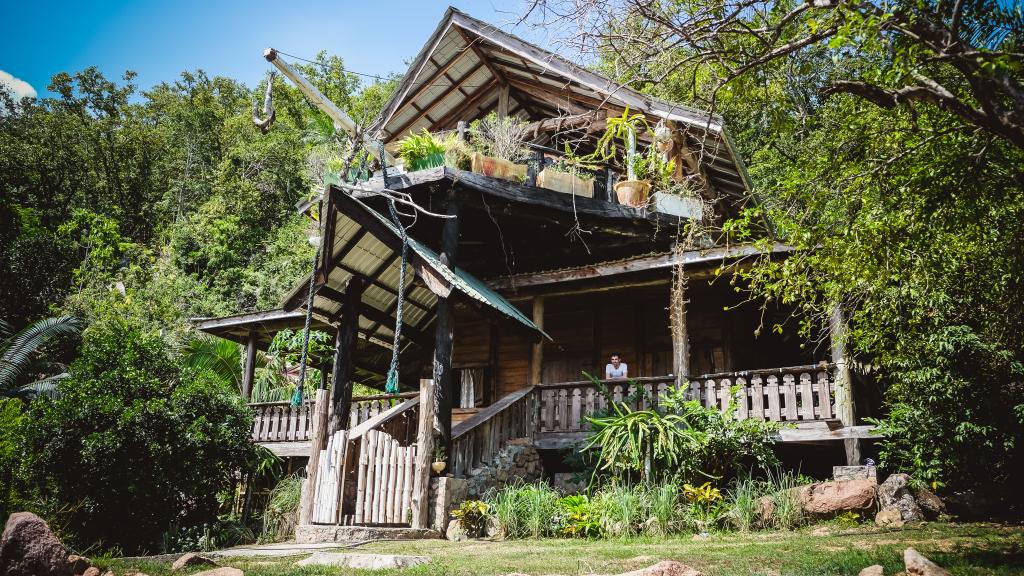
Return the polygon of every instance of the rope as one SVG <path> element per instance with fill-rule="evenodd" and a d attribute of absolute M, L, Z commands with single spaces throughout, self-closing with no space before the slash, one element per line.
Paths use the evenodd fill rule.
<path fill-rule="evenodd" d="M 408 241 L 407 230 L 399 218 L 394 199 L 389 197 L 388 207 L 391 219 L 398 230 L 402 241 L 400 270 L 397 294 L 396 312 L 392 355 L 385 388 L 386 393 L 399 393 L 399 356 L 401 332 L 403 321 L 408 252 Z M 384 160 L 384 147 L 381 142 L 379 156 L 381 160 L 382 174 L 385 189 L 388 187 L 387 178 L 387 166 Z"/>
<path fill-rule="evenodd" d="M 306 375 L 308 348 L 313 307 L 314 290 L 317 270 L 321 256 L 323 241 L 323 229 L 327 219 L 323 213 L 324 201 L 320 201 L 320 216 L 321 220 L 320 235 L 321 240 L 317 247 L 313 263 L 311 276 L 307 294 L 306 309 L 302 348 L 300 359 L 300 372 L 299 381 L 290 403 L 296 407 L 302 405 Z"/>

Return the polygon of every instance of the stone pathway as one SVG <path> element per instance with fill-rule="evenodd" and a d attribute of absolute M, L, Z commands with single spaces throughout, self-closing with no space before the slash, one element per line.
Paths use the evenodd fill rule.
<path fill-rule="evenodd" d="M 241 546 L 208 553 L 210 556 L 219 557 L 281 557 L 329 551 L 339 551 L 351 547 L 332 543 L 301 543 L 287 542 L 262 545 L 253 545 Z"/>

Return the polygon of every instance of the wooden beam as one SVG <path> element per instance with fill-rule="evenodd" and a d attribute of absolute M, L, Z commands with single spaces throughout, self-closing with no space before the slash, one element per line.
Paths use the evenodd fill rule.
<path fill-rule="evenodd" d="M 387 312 L 382 311 L 365 303 L 359 309 L 359 315 L 377 324 L 368 331 L 372 333 L 379 326 L 385 324 L 394 324 L 394 318 Z M 426 346 L 429 341 L 429 336 L 424 332 L 415 326 L 405 323 L 402 329 L 403 335 L 421 347 Z M 338 291 L 328 286 L 323 286 L 318 290 L 317 295 L 327 298 L 337 303 L 342 304 L 345 300 L 345 295 Z M 340 316 L 344 321 L 344 311 Z M 354 280 L 360 277 L 353 277 Z"/>
<path fill-rule="evenodd" d="M 316 395 L 314 405 L 312 437 L 309 446 L 306 478 L 303 482 L 300 499 L 299 524 L 306 525 L 311 524 L 315 492 L 315 484 L 317 476 L 321 451 L 326 448 L 328 436 L 328 412 L 329 394 L 326 389 L 318 388 Z"/>
<path fill-rule="evenodd" d="M 433 381 L 424 378 L 420 383 L 418 428 L 417 435 L 412 502 L 412 528 L 421 529 L 427 528 L 429 521 L 429 499 L 431 466 L 433 458 L 434 444 L 434 408 L 435 402 L 434 395 L 435 387 Z"/>
<path fill-rule="evenodd" d="M 435 131 L 459 120 L 466 120 L 462 116 L 466 111 L 479 104 L 484 97 L 488 96 L 491 89 L 498 85 L 498 80 L 493 80 L 477 88 L 465 101 L 443 117 L 431 125 L 430 131 Z"/>
<path fill-rule="evenodd" d="M 331 433 L 344 429 L 348 426 L 351 407 L 356 339 L 359 328 L 358 319 L 363 309 L 362 296 L 365 286 L 364 280 L 354 276 L 349 282 L 341 299 L 340 325 L 336 336 L 333 375 L 333 387 L 332 396 L 333 414 L 330 427 Z"/>
<path fill-rule="evenodd" d="M 419 118 L 423 117 L 438 104 L 454 91 L 466 80 L 474 75 L 483 65 L 483 61 L 475 65 L 468 71 L 458 78 L 457 82 L 452 84 L 431 101 L 431 103 L 426 107 L 422 113 L 415 115 L 390 134 L 391 138 L 401 136 L 411 126 L 417 122 Z"/>
<path fill-rule="evenodd" d="M 543 337 L 532 344 L 530 366 L 530 377 L 527 384 L 533 385 L 540 384 L 543 376 Z M 544 324 L 544 318 L 545 298 L 542 296 L 537 296 L 533 298 L 532 307 L 532 322 L 541 330 L 543 330 Z"/>
<path fill-rule="evenodd" d="M 760 255 L 762 251 L 759 247 L 746 244 L 701 250 L 688 251 L 677 254 L 671 252 L 652 256 L 643 256 L 630 259 L 583 266 L 554 271 L 500 277 L 489 280 L 488 283 L 494 290 L 504 290 L 598 278 L 651 270 L 670 268 L 678 264 L 689 265 L 719 261 L 732 260 Z M 794 248 L 777 242 L 771 249 L 771 254 L 782 254 L 791 252 Z"/>
<path fill-rule="evenodd" d="M 498 93 L 498 99 L 497 114 L 499 118 L 506 118 L 509 114 L 509 85 L 504 83 L 499 86 Z"/>
<path fill-rule="evenodd" d="M 254 378 L 256 357 L 257 353 L 256 340 L 256 333 L 250 330 L 247 339 L 246 345 L 244 366 L 242 380 L 241 395 L 245 402 L 250 402 L 251 400 Z"/>
<path fill-rule="evenodd" d="M 389 115 L 389 120 L 403 111 L 406 106 L 413 105 L 420 114 L 424 111 L 414 105 L 414 101 L 427 89 L 433 86 L 434 82 L 443 76 L 450 81 L 453 85 L 457 83 L 448 77 L 447 72 L 467 54 L 473 52 L 462 49 L 443 66 L 438 66 L 432 58 L 429 61 L 438 68 L 429 78 L 421 83 L 417 89 L 403 98 L 403 104 L 401 105 Z M 390 133 L 389 136 L 398 135 L 395 133 Z"/>
<path fill-rule="evenodd" d="M 528 123 L 526 127 L 527 134 L 531 134 L 535 137 L 541 133 L 566 131 L 582 129 L 588 132 L 593 131 L 595 126 L 601 126 L 597 129 L 603 129 L 607 115 L 606 110 L 596 110 L 579 114 L 549 118 Z"/>

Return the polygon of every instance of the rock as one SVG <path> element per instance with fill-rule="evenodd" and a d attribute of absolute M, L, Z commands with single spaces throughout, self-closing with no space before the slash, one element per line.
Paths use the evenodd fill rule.
<path fill-rule="evenodd" d="M 859 572 L 858 576 L 884 576 L 884 571 L 882 566 L 878 564 L 866 567 Z"/>
<path fill-rule="evenodd" d="M 928 519 L 933 520 L 946 513 L 946 507 L 944 502 L 935 494 L 926 488 L 919 488 L 914 491 L 913 495 L 924 516 Z"/>
<path fill-rule="evenodd" d="M 204 566 L 218 566 L 217 562 L 210 558 L 196 553 L 186 553 L 175 560 L 171 567 L 172 571 L 180 571 L 187 567 Z"/>
<path fill-rule="evenodd" d="M 96 567 L 90 565 L 82 574 L 82 576 L 101 576 L 100 570 Z"/>
<path fill-rule="evenodd" d="M 757 500 L 756 507 L 758 516 L 762 525 L 770 525 L 774 519 L 775 513 L 775 502 L 771 496 L 762 496 Z"/>
<path fill-rule="evenodd" d="M 470 537 L 468 533 L 462 526 L 459 520 L 451 520 L 448 525 L 444 536 L 450 541 L 457 542 L 468 540 Z"/>
<path fill-rule="evenodd" d="M 108 570 L 101 575 L 103 576 L 115 576 L 113 571 L 112 570 Z M 145 576 L 147 576 L 141 573 L 135 573 L 136 575 Z"/>
<path fill-rule="evenodd" d="M 905 569 L 908 576 L 951 576 L 950 572 L 942 568 L 922 555 L 913 548 L 907 548 L 904 552 L 904 557 Z"/>
<path fill-rule="evenodd" d="M 801 488 L 799 493 L 801 507 L 805 513 L 818 517 L 830 517 L 845 511 L 866 511 L 874 508 L 876 484 L 874 480 L 863 479 L 859 480 L 835 481 L 817 483 Z"/>
<path fill-rule="evenodd" d="M 875 524 L 881 527 L 890 527 L 897 528 L 903 526 L 905 522 L 902 518 L 902 514 L 899 508 L 895 506 L 889 506 L 879 511 L 875 517 Z"/>
<path fill-rule="evenodd" d="M 73 574 L 78 575 L 82 574 L 92 565 L 88 558 L 72 554 L 67 557 L 67 562 Z"/>
<path fill-rule="evenodd" d="M 374 570 L 407 568 L 428 563 L 430 558 L 422 556 L 411 556 L 376 554 L 318 552 L 296 563 L 297 566 L 306 566 L 321 565 Z"/>
<path fill-rule="evenodd" d="M 244 572 L 238 568 L 228 567 L 220 567 L 215 569 L 198 572 L 191 575 L 192 576 L 244 576 Z"/>
<path fill-rule="evenodd" d="M 914 522 L 923 520 L 924 516 L 909 487 L 910 477 L 906 474 L 891 474 L 878 488 L 878 496 L 880 507 L 885 508 L 894 506 L 900 510 L 903 522 Z"/>
<path fill-rule="evenodd" d="M 496 538 L 502 536 L 502 532 L 500 524 L 496 518 L 492 516 L 489 518 L 485 532 L 488 538 Z"/>
<path fill-rule="evenodd" d="M 875 479 L 877 483 L 877 469 L 873 466 L 833 466 L 833 480 L 848 480 Z"/>
<path fill-rule="evenodd" d="M 649 567 L 634 571 L 623 573 L 619 576 L 705 576 L 701 572 L 681 563 L 674 561 L 666 560 Z"/>
<path fill-rule="evenodd" d="M 10 515 L 0 540 L 0 576 L 34 576 L 44 574 L 50 576 L 73 576 L 72 565 L 68 563 L 68 551 L 50 529 L 46 522 L 36 515 L 28 512 L 18 512 Z"/>

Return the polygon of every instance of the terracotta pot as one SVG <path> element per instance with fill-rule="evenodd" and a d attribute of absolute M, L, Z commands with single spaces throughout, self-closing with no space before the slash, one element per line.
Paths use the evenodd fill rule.
<path fill-rule="evenodd" d="M 434 461 L 431 466 L 432 470 L 437 474 L 441 474 L 446 467 L 446 461 Z"/>
<path fill-rule="evenodd" d="M 594 179 L 582 177 L 574 174 L 552 170 L 548 168 L 540 172 L 537 176 L 536 186 L 560 192 L 592 198 L 594 193 Z"/>
<path fill-rule="evenodd" d="M 613 186 L 620 204 L 628 205 L 634 207 L 640 207 L 646 205 L 651 186 L 650 182 L 646 180 L 627 180 L 618 182 Z"/>
<path fill-rule="evenodd" d="M 521 183 L 526 177 L 527 171 L 527 165 L 517 164 L 497 158 L 485 156 L 479 153 L 474 153 L 471 157 L 471 171 L 487 176 L 508 180 Z"/>

